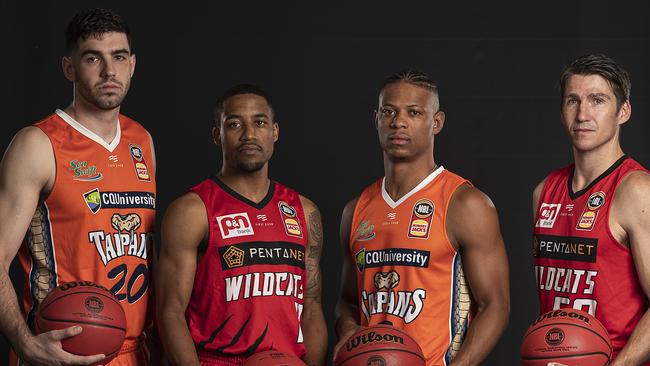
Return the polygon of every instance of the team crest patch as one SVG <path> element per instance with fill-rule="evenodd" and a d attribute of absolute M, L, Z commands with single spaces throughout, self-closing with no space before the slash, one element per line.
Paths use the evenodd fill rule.
<path fill-rule="evenodd" d="M 353 240 L 356 241 L 368 241 L 376 237 L 374 230 L 374 225 L 370 224 L 369 220 L 363 220 L 359 225 L 356 230 L 355 236 Z"/>
<path fill-rule="evenodd" d="M 215 217 L 221 233 L 223 239 L 243 236 L 254 235 L 254 231 L 249 218 L 246 212 L 226 215 Z"/>
<path fill-rule="evenodd" d="M 297 210 L 282 200 L 278 205 L 284 224 L 286 235 L 302 238 L 302 229 L 299 221 L 297 215 Z"/>
<path fill-rule="evenodd" d="M 68 164 L 70 165 L 69 170 L 73 172 L 73 179 L 79 181 L 98 181 L 104 178 L 103 177 L 102 173 L 98 171 L 96 166 L 90 164 L 86 161 L 73 160 Z"/>
<path fill-rule="evenodd" d="M 409 227 L 408 237 L 411 238 L 427 239 L 429 235 L 432 220 L 435 209 L 435 206 L 433 202 L 427 199 L 421 199 L 414 205 Z"/>
<path fill-rule="evenodd" d="M 129 150 L 131 155 L 135 170 L 136 175 L 139 180 L 150 181 L 150 177 L 146 161 L 145 160 L 143 152 L 139 145 L 135 144 L 129 144 Z"/>
<path fill-rule="evenodd" d="M 99 190 L 100 189 L 96 188 L 92 190 L 83 194 L 84 200 L 90 210 L 93 214 L 96 214 L 101 208 L 101 200 Z"/>
<path fill-rule="evenodd" d="M 605 198 L 606 196 L 604 192 L 600 191 L 592 194 L 589 198 L 577 223 L 576 230 L 588 231 L 592 230 L 595 224 L 598 214 L 599 210 L 605 202 Z"/>

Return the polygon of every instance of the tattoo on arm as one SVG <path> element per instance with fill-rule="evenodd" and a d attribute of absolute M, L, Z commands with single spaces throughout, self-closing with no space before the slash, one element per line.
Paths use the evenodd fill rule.
<path fill-rule="evenodd" d="M 319 265 L 323 241 L 323 236 L 320 212 L 316 210 L 309 215 L 309 234 L 308 247 L 309 253 L 306 257 L 305 261 L 307 277 L 307 283 L 305 296 L 312 298 L 319 303 L 321 302 L 321 282 L 320 265 Z"/>

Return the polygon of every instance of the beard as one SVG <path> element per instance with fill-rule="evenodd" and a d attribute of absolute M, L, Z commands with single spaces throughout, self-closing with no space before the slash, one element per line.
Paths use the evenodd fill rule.
<path fill-rule="evenodd" d="M 111 110 L 120 106 L 124 99 L 128 91 L 130 84 L 128 80 L 123 90 L 116 93 L 108 94 L 101 94 L 96 88 L 90 88 L 87 84 L 82 81 L 77 86 L 79 93 L 85 101 L 99 109 L 104 110 Z"/>
<path fill-rule="evenodd" d="M 264 167 L 265 163 L 266 162 L 258 161 L 248 162 L 238 161 L 236 165 L 239 170 L 247 173 L 251 173 L 256 172 L 260 170 Z"/>

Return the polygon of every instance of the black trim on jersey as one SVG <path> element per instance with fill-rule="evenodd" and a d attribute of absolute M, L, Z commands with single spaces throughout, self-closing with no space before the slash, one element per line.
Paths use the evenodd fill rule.
<path fill-rule="evenodd" d="M 225 326 L 232 317 L 232 315 L 230 315 L 214 330 L 208 339 L 199 343 L 198 346 L 201 348 L 205 348 L 206 345 L 212 343 L 216 337 L 217 335 Z"/>
<path fill-rule="evenodd" d="M 232 346 L 236 344 L 239 340 L 251 318 L 250 315 L 247 320 L 244 323 L 239 330 L 233 337 L 230 343 L 217 349 L 216 352 L 221 353 L 227 348 Z"/>
<path fill-rule="evenodd" d="M 256 340 L 253 345 L 246 350 L 245 354 L 254 354 L 257 349 L 264 339 L 268 330 L 268 322 L 262 334 Z"/>
<path fill-rule="evenodd" d="M 272 180 L 270 180 L 270 184 L 266 195 L 259 203 L 255 203 L 237 192 L 228 186 L 215 175 L 209 178 L 212 180 L 218 185 L 227 193 L 231 195 L 234 198 L 258 210 L 262 209 L 270 202 L 273 197 L 275 189 L 275 182 Z"/>
<path fill-rule="evenodd" d="M 604 172 L 590 183 L 584 188 L 576 192 L 573 192 L 572 187 L 572 183 L 576 166 L 572 169 L 567 181 L 567 187 L 569 195 L 572 200 L 576 199 L 588 191 L 596 184 L 607 176 L 620 166 L 624 161 L 630 157 L 626 154 L 625 154 L 615 162 Z"/>

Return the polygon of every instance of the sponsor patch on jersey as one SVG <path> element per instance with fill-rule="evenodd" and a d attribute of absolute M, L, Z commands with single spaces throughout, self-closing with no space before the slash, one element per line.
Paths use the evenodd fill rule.
<path fill-rule="evenodd" d="M 540 235 L 535 235 L 534 242 L 534 257 L 576 261 L 596 263 L 598 240 L 597 238 L 588 238 L 568 236 Z"/>
<path fill-rule="evenodd" d="M 139 180 L 146 181 L 150 181 L 150 177 L 146 161 L 145 160 L 143 152 L 139 145 L 135 144 L 129 144 L 129 150 L 131 155 L 135 170 L 136 175 Z"/>
<path fill-rule="evenodd" d="M 374 231 L 374 225 L 370 224 L 369 220 L 365 220 L 360 223 L 355 232 L 353 241 L 368 241 L 375 238 L 376 235 Z"/>
<path fill-rule="evenodd" d="M 299 221 L 297 217 L 297 210 L 283 201 L 278 202 L 278 207 L 282 217 L 284 224 L 285 231 L 287 235 L 302 238 L 302 229 Z"/>
<path fill-rule="evenodd" d="M 595 225 L 599 210 L 605 202 L 605 193 L 601 191 L 594 193 L 589 197 L 581 215 L 576 226 L 576 230 L 591 231 Z"/>
<path fill-rule="evenodd" d="M 101 191 L 97 188 L 83 194 L 84 200 L 90 210 L 93 214 L 97 213 L 100 209 L 104 209 L 108 208 L 115 209 L 122 209 L 141 208 L 154 210 L 156 201 L 155 194 L 151 192 L 135 191 L 116 192 L 114 191 Z"/>
<path fill-rule="evenodd" d="M 555 222 L 559 214 L 561 208 L 561 204 L 556 204 L 542 203 L 539 210 L 539 217 L 536 223 L 535 227 L 544 228 L 553 228 Z"/>
<path fill-rule="evenodd" d="M 72 160 L 69 164 L 70 165 L 69 170 L 73 172 L 73 179 L 79 181 L 98 181 L 104 178 L 103 177 L 102 173 L 97 170 L 97 166 L 89 164 L 87 161 Z"/>
<path fill-rule="evenodd" d="M 238 213 L 220 216 L 216 217 L 215 219 L 218 225 L 223 239 L 245 236 L 254 235 L 254 231 L 249 218 L 246 212 Z"/>
<path fill-rule="evenodd" d="M 92 190 L 83 194 L 84 200 L 87 205 L 92 213 L 94 214 L 98 212 L 100 210 L 101 206 L 101 200 L 99 190 L 96 188 Z"/>
<path fill-rule="evenodd" d="M 363 248 L 355 254 L 355 260 L 358 271 L 362 272 L 367 268 L 375 268 L 385 266 L 407 266 L 424 268 L 428 267 L 430 253 L 429 251 L 401 248 L 395 248 L 379 250 L 367 250 Z"/>
<path fill-rule="evenodd" d="M 409 227 L 408 237 L 411 238 L 427 239 L 429 235 L 432 218 L 435 210 L 435 206 L 432 201 L 425 199 L 421 199 L 414 205 Z"/>
<path fill-rule="evenodd" d="M 288 265 L 301 268 L 305 268 L 304 259 L 304 253 L 305 249 L 303 245 L 287 242 L 245 242 L 219 247 L 218 250 L 223 270 L 254 265 Z"/>

